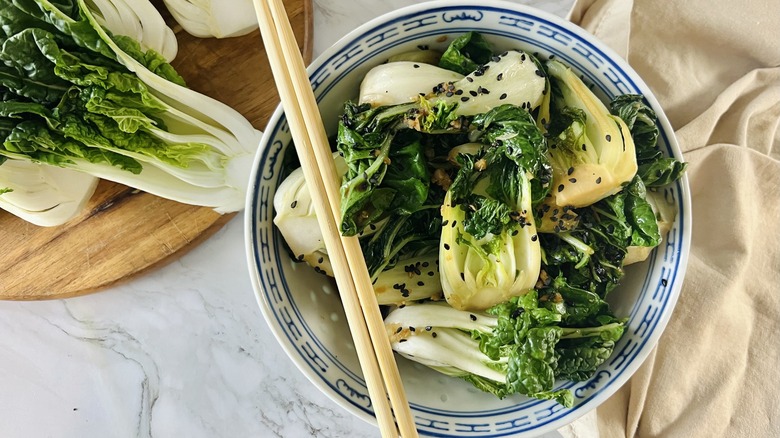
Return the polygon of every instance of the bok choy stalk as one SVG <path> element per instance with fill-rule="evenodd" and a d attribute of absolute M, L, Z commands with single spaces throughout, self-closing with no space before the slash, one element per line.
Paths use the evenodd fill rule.
<path fill-rule="evenodd" d="M 304 178 L 302 168 L 296 168 L 280 184 L 275 193 L 273 203 L 275 213 L 274 223 L 278 228 L 296 260 L 305 262 L 318 271 L 333 277 L 333 271 L 328 257 L 320 227 L 315 212 L 311 194 Z M 343 175 L 346 171 L 346 164 L 340 156 L 334 153 L 334 161 L 338 175 Z"/>
<path fill-rule="evenodd" d="M 552 197 L 556 206 L 581 207 L 590 205 L 605 197 L 618 192 L 633 178 L 637 171 L 637 166 L 634 142 L 626 125 L 619 117 L 612 115 L 606 107 L 570 68 L 555 60 L 550 60 L 546 64 L 552 87 L 551 112 L 547 134 L 550 143 L 548 151 L 549 160 L 553 168 Z"/>
<path fill-rule="evenodd" d="M 256 29 L 258 26 L 252 0 L 164 0 L 164 4 L 179 24 L 191 35 L 202 38 L 216 37 L 221 38 L 235 37 L 247 34 Z"/>
<path fill-rule="evenodd" d="M 432 302 L 407 306 L 391 311 L 384 320 L 393 349 L 401 355 L 445 374 L 462 378 L 481 390 L 491 393 L 501 398 L 517 393 L 540 399 L 553 399 L 568 408 L 573 405 L 573 396 L 568 389 L 555 389 L 555 379 L 585 380 L 593 375 L 598 366 L 608 358 L 624 329 L 624 321 L 613 318 L 605 305 L 589 306 L 590 319 L 598 322 L 588 326 L 569 326 L 566 322 L 567 312 L 575 307 L 566 307 L 559 293 L 547 288 L 541 297 L 535 289 L 520 297 L 515 297 L 484 312 L 471 312 L 458 310 L 441 303 Z M 580 306 L 575 309 L 582 311 L 587 306 Z M 549 302 L 550 306 L 540 305 Z"/>
<path fill-rule="evenodd" d="M 81 211 L 95 190 L 98 180 L 90 175 L 57 167 L 19 160 L 6 160 L 0 167 L 0 187 L 4 188 L 0 193 L 0 208 L 35 225 L 42 226 L 57 226 L 66 222 Z"/>
<path fill-rule="evenodd" d="M 546 143 L 529 112 L 517 106 L 503 105 L 473 118 L 471 125 L 474 129 L 473 139 L 484 144 L 483 149 L 475 155 L 461 154 L 457 157 L 460 168 L 447 194 L 442 207 L 443 224 L 439 254 L 443 291 L 448 303 L 456 309 L 484 309 L 524 293 L 533 288 L 539 275 L 541 254 L 533 213 L 533 200 L 544 198 L 550 176 L 550 169 L 545 157 Z"/>
<path fill-rule="evenodd" d="M 0 18 L 5 36 L 2 47 L 2 85 L 8 90 L 0 107 L 0 117 L 12 127 L 0 150 L 0 154 L 10 158 L 57 165 L 121 183 L 164 197 L 186 203 L 211 207 L 221 213 L 242 209 L 253 153 L 259 142 L 259 133 L 239 114 L 225 105 L 182 86 L 183 82 L 170 65 L 153 51 L 143 52 L 136 41 L 112 34 L 100 25 L 84 0 L 52 2 L 38 1 L 6 3 Z"/>
<path fill-rule="evenodd" d="M 171 62 L 176 56 L 178 49 L 178 44 L 174 32 L 167 25 L 157 9 L 147 0 L 92 0 L 87 3 L 97 22 L 114 34 L 126 36 L 138 42 L 144 50 L 153 50 L 162 56 L 167 62 Z"/>

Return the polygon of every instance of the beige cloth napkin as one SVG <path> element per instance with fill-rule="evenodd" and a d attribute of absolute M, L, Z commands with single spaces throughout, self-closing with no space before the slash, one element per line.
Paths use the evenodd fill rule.
<path fill-rule="evenodd" d="M 673 316 L 653 353 L 629 382 L 597 410 L 597 431 L 587 423 L 594 418 L 586 417 L 561 432 L 566 436 L 613 438 L 618 437 L 780 437 L 780 0 L 579 0 L 570 18 L 622 54 L 654 92 L 674 127 L 687 162 L 693 203 L 693 227 L 692 248 L 683 290 Z"/>

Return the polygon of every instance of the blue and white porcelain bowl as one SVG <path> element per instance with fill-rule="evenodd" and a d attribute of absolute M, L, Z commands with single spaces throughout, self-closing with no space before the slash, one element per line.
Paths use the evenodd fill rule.
<path fill-rule="evenodd" d="M 666 196 L 677 204 L 678 214 L 666 241 L 643 263 L 629 267 L 622 285 L 609 296 L 615 315 L 629 318 L 627 329 L 610 359 L 586 382 L 558 382 L 558 387 L 570 388 L 575 396 L 575 406 L 567 410 L 554 402 L 515 396 L 500 400 L 479 391 L 466 382 L 442 375 L 399 357 L 399 366 L 418 429 L 422 436 L 447 437 L 484 437 L 535 436 L 561 427 L 598 406 L 630 378 L 656 344 L 671 315 L 681 288 L 690 244 L 691 208 L 686 177 L 667 189 Z M 308 72 L 329 134 L 335 131 L 344 100 L 357 98 L 360 81 L 368 70 L 391 56 L 422 45 L 442 49 L 456 36 L 471 30 L 484 34 L 499 49 L 518 48 L 545 56 L 555 55 L 594 85 L 594 91 L 606 100 L 623 93 L 642 93 L 658 114 L 661 127 L 660 146 L 666 154 L 682 159 L 670 125 L 653 94 L 627 63 L 582 29 L 559 18 L 528 7 L 505 2 L 484 0 L 468 1 L 426 2 L 386 14 L 352 31 L 313 62 Z M 280 179 L 282 157 L 292 138 L 280 107 L 269 122 L 257 156 L 246 208 L 246 239 L 250 271 L 259 304 L 268 323 L 292 361 L 322 391 L 347 410 L 370 422 L 375 422 L 371 405 L 335 285 L 306 265 L 294 263 L 284 249 L 281 235 L 273 227 L 272 201 Z"/>

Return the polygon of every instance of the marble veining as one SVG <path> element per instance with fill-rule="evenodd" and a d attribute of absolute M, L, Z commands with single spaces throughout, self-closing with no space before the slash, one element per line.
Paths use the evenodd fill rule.
<path fill-rule="evenodd" d="M 0 436 L 7 438 L 54 437 L 379 437 L 378 429 L 347 412 L 318 391 L 289 360 L 263 320 L 250 285 L 243 243 L 243 218 L 239 215 L 202 245 L 172 263 L 100 293 L 59 301 L 0 303 Z M 381 1 L 377 0 L 314 0 L 315 27 L 314 56 L 354 27 L 383 12 L 416 2 L 412 0 Z M 561 16 L 566 16 L 574 0 L 522 1 Z"/>

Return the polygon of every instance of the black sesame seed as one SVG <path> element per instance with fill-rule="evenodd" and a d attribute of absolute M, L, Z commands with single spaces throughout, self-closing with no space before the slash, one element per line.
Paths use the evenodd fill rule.
<path fill-rule="evenodd" d="M 324 258 L 322 257 L 321 256 L 318 260 L 318 263 L 321 264 L 324 262 Z"/>
<path fill-rule="evenodd" d="M 491 59 L 491 61 L 496 62 L 500 61 L 500 57 L 496 56 L 492 56 Z"/>
<path fill-rule="evenodd" d="M 469 93 L 472 97 L 476 97 L 478 95 L 477 91 L 473 90 L 470 90 Z"/>
<path fill-rule="evenodd" d="M 468 76 L 467 75 L 466 79 L 468 82 L 472 82 L 475 80 L 472 77 Z"/>
<path fill-rule="evenodd" d="M 299 201 L 295 200 L 290 204 L 291 208 L 296 208 L 298 202 Z"/>
<path fill-rule="evenodd" d="M 433 275 L 434 277 L 434 272 L 432 271 L 428 271 L 427 275 L 432 277 Z"/>
<path fill-rule="evenodd" d="M 448 220 L 444 220 L 441 225 L 441 226 L 445 226 L 448 225 L 449 221 Z"/>
<path fill-rule="evenodd" d="M 417 284 L 417 285 L 422 287 L 423 286 L 426 284 L 422 281 L 418 281 Z"/>
<path fill-rule="evenodd" d="M 455 94 L 453 92 L 449 91 L 448 90 L 445 94 L 446 97 L 451 97 Z"/>
<path fill-rule="evenodd" d="M 462 99 L 459 99 L 463 102 L 465 102 L 469 100 L 469 97 L 464 97 L 466 96 L 460 98 Z"/>
<path fill-rule="evenodd" d="M 582 144 L 581 149 L 584 151 L 588 150 L 587 149 L 586 144 Z"/>
<path fill-rule="evenodd" d="M 512 232 L 512 236 L 517 236 L 515 235 L 519 234 L 519 230 L 515 230 Z"/>
<path fill-rule="evenodd" d="M 461 280 L 465 281 L 465 275 L 464 273 L 460 273 L 460 276 Z"/>
<path fill-rule="evenodd" d="M 454 94 L 459 96 L 463 94 L 463 90 L 461 89 L 457 89 L 454 93 Z"/>
<path fill-rule="evenodd" d="M 429 265 L 429 262 L 425 261 L 427 262 L 423 262 L 421 265 L 421 266 L 426 267 L 430 266 Z"/>
<path fill-rule="evenodd" d="M 398 327 L 395 332 L 396 334 L 400 333 L 403 329 L 402 327 Z"/>
<path fill-rule="evenodd" d="M 437 337 L 437 333 L 436 332 L 432 332 L 431 335 L 434 339 L 435 338 Z"/>
<path fill-rule="evenodd" d="M 532 237 L 531 235 L 531 239 L 534 243 L 535 242 L 538 240 L 538 237 L 535 233 Z"/>
<path fill-rule="evenodd" d="M 503 73 L 499 73 L 496 78 L 497 81 L 501 81 L 503 78 Z"/>
<path fill-rule="evenodd" d="M 502 93 L 499 98 L 501 100 L 505 99 L 506 97 L 507 99 L 507 93 Z"/>
<path fill-rule="evenodd" d="M 450 249 L 450 245 L 446 243 L 443 245 L 445 250 L 449 250 Z"/>
<path fill-rule="evenodd" d="M 574 169 L 575 168 L 571 167 L 567 170 L 567 175 L 571 175 L 574 171 Z"/>
<path fill-rule="evenodd" d="M 574 183 L 576 183 L 577 179 L 576 181 L 576 178 L 571 178 L 570 177 L 569 182 Z"/>
<path fill-rule="evenodd" d="M 564 189 L 564 185 L 562 184 L 560 184 L 557 189 L 558 192 L 562 192 Z"/>
<path fill-rule="evenodd" d="M 402 339 L 398 341 L 400 342 L 399 343 L 407 342 L 407 339 Z"/>
<path fill-rule="evenodd" d="M 473 314 L 471 314 L 469 315 L 471 320 L 474 321 L 478 320 L 477 319 L 477 316 Z"/>
<path fill-rule="evenodd" d="M 600 184 L 602 182 L 602 178 L 600 177 L 599 176 L 596 180 L 596 184 Z"/>
<path fill-rule="evenodd" d="M 430 331 L 432 330 L 432 326 L 426 326 L 425 329 L 426 331 Z"/>
<path fill-rule="evenodd" d="M 413 64 L 414 69 L 415 68 L 419 68 L 420 66 L 417 64 Z"/>
<path fill-rule="evenodd" d="M 607 142 L 610 142 L 611 140 L 611 135 L 607 134 L 605 137 Z"/>
<path fill-rule="evenodd" d="M 534 71 L 537 76 L 544 77 L 544 75 L 542 71 L 538 69 Z"/>
<path fill-rule="evenodd" d="M 409 328 L 411 332 L 415 332 L 416 330 L 416 328 L 412 326 L 409 327 Z"/>

